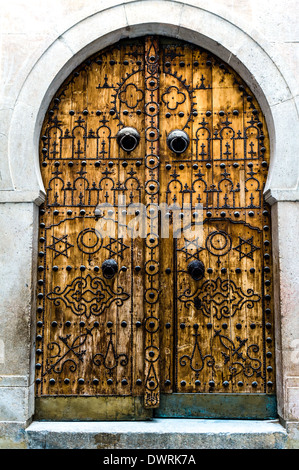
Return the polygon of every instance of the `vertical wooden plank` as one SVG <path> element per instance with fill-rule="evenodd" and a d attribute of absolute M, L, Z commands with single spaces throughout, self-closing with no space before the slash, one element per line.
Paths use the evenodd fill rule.
<path fill-rule="evenodd" d="M 159 360 L 160 355 L 159 336 L 159 309 L 160 305 L 159 300 L 160 293 L 159 272 L 159 235 L 156 229 L 152 229 L 148 226 L 145 244 L 144 315 L 145 373 L 145 399 L 144 403 L 146 408 L 155 408 L 159 406 L 160 398 L 160 383 Z M 148 208 L 152 204 L 159 204 L 159 167 L 151 168 L 149 161 L 149 157 L 153 155 L 157 162 L 159 155 L 159 116 L 157 112 L 157 108 L 159 101 L 159 50 L 158 39 L 155 37 L 147 37 L 145 40 L 145 102 L 147 105 L 147 109 L 145 113 L 145 159 L 146 163 L 145 174 L 145 203 Z"/>

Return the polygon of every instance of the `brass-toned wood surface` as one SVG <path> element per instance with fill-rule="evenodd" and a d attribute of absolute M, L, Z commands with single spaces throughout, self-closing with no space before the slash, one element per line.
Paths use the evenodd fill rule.
<path fill-rule="evenodd" d="M 266 124 L 258 103 L 242 81 L 228 66 L 206 52 L 186 44 L 175 44 L 163 39 L 161 46 L 160 105 L 160 123 L 161 202 L 191 203 L 194 213 L 196 202 L 203 205 L 203 231 L 201 239 L 185 240 L 183 235 L 176 240 L 161 239 L 161 250 L 164 262 L 169 264 L 173 261 L 171 275 L 164 275 L 165 266 L 162 262 L 161 272 L 164 295 L 162 305 L 172 302 L 169 309 L 161 310 L 161 369 L 164 375 L 161 387 L 164 393 L 178 392 L 183 393 L 229 392 L 234 393 L 270 393 L 275 389 L 274 382 L 270 212 L 262 198 L 269 160 L 269 145 Z M 184 129 L 190 137 L 190 144 L 186 152 L 177 155 L 169 151 L 166 141 L 169 130 Z M 205 274 L 202 280 L 193 280 L 187 270 L 188 264 L 197 258 L 205 265 Z M 174 292 L 173 300 L 169 300 L 169 292 Z"/>
<path fill-rule="evenodd" d="M 117 45 L 98 54 L 75 70 L 53 99 L 43 126 L 41 141 L 41 165 L 47 196 L 40 218 L 40 255 L 37 330 L 37 395 L 65 395 L 112 396 L 143 395 L 144 385 L 144 364 L 143 333 L 137 322 L 143 322 L 143 274 L 134 269 L 136 265 L 144 266 L 143 240 L 132 240 L 127 232 L 118 233 L 118 227 L 125 219 L 123 213 L 117 214 L 118 202 L 126 204 L 143 202 L 144 167 L 139 164 L 144 153 L 144 119 L 140 118 L 144 105 L 144 41 L 134 41 L 125 45 Z M 116 133 L 124 126 L 137 127 L 141 135 L 138 151 L 130 155 L 120 148 L 116 141 Z M 111 280 L 103 277 L 102 262 L 113 258 L 118 263 L 118 272 Z M 114 218 L 116 222 L 115 235 L 105 237 L 102 232 Z M 109 204 L 106 209 L 99 209 L 101 204 Z M 133 294 L 137 287 L 138 295 Z"/>
<path fill-rule="evenodd" d="M 37 397 L 35 403 L 35 412 L 34 419 L 38 421 L 40 420 L 53 421 L 69 421 L 74 419 L 82 421 L 117 421 L 152 420 L 152 410 L 144 408 L 144 401 L 142 396 L 111 396 L 107 397 L 103 396 L 47 396 L 45 397 Z"/>
<path fill-rule="evenodd" d="M 46 200 L 40 211 L 36 355 L 36 396 L 41 397 L 143 397 L 145 409 L 159 407 L 160 393 L 274 394 L 275 390 L 271 233 L 270 210 L 262 197 L 269 164 L 269 140 L 264 116 L 256 99 L 242 79 L 225 63 L 201 48 L 181 41 L 159 37 L 148 37 L 122 41 L 94 55 L 75 70 L 57 92 L 50 105 L 42 127 L 40 150 L 41 171 L 46 191 Z M 176 239 L 176 215 L 173 211 L 157 214 L 159 231 L 164 220 L 169 220 L 169 238 L 164 238 L 148 229 L 144 238 L 130 236 L 132 229 L 139 229 L 138 221 L 130 223 L 140 211 L 138 204 L 145 204 L 147 212 L 153 204 L 190 204 L 191 230 L 195 224 L 202 228 L 202 236 L 196 239 L 188 238 L 185 231 Z M 117 143 L 117 132 L 125 126 L 134 127 L 140 134 L 140 143 L 132 152 L 125 152 Z M 180 154 L 172 152 L 167 145 L 167 136 L 175 129 L 185 130 L 190 140 L 187 150 Z M 195 281 L 188 272 L 188 264 L 197 260 L 204 264 L 204 277 Z M 104 278 L 102 263 L 108 259 L 117 261 L 118 273 L 111 279 Z M 104 230 L 115 216 L 116 236 L 104 235 Z M 182 227 L 189 225 L 188 217 L 184 212 Z M 125 204 L 136 204 L 126 215 Z M 127 228 L 122 238 L 117 231 L 119 227 Z M 123 197 L 124 208 L 118 208 L 119 197 Z"/>

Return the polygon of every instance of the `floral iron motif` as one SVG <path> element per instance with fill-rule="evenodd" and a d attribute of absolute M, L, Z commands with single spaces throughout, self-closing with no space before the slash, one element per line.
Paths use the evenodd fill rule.
<path fill-rule="evenodd" d="M 87 319 L 92 315 L 99 316 L 115 302 L 119 306 L 123 305 L 123 302 L 130 298 L 129 294 L 125 293 L 122 287 L 118 286 L 116 292 L 102 279 L 98 277 L 92 277 L 89 273 L 85 278 L 78 277 L 74 279 L 72 283 L 68 285 L 62 291 L 60 286 L 56 286 L 53 291 L 46 295 L 48 299 L 54 301 L 54 305 L 59 306 L 61 301 L 64 303 L 67 308 L 71 309 L 74 314 L 79 315 L 85 315 Z"/>
<path fill-rule="evenodd" d="M 192 335 L 195 339 L 193 350 L 190 356 L 188 355 L 184 355 L 180 358 L 179 362 L 182 367 L 186 366 L 188 362 L 190 367 L 195 373 L 196 378 L 200 377 L 199 376 L 199 372 L 202 371 L 205 365 L 205 360 L 207 366 L 212 368 L 215 363 L 215 360 L 212 355 L 208 354 L 204 356 L 200 347 L 198 338 L 200 337 L 200 333 L 198 331 L 198 325 L 196 324 L 192 326 L 195 330 L 195 334 Z"/>
<path fill-rule="evenodd" d="M 237 311 L 241 311 L 243 307 L 252 308 L 254 307 L 254 303 L 259 301 L 262 297 L 259 295 L 254 293 L 253 289 L 248 289 L 246 293 L 232 281 L 228 279 L 221 280 L 220 276 L 215 280 L 206 280 L 195 292 L 191 293 L 190 289 L 187 289 L 177 298 L 188 307 L 192 305 L 204 315 L 208 317 L 216 317 L 217 319 L 233 317 Z"/>
<path fill-rule="evenodd" d="M 92 360 L 95 365 L 99 366 L 103 365 L 107 369 L 110 376 L 112 376 L 114 370 L 119 364 L 124 367 L 128 364 L 128 356 L 125 354 L 117 354 L 115 346 L 111 337 L 116 334 L 111 331 L 107 334 L 109 338 L 107 349 L 105 353 L 98 353 L 94 355 Z"/>

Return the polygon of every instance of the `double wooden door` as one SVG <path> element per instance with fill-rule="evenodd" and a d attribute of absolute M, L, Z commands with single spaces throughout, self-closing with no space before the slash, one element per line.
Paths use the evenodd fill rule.
<path fill-rule="evenodd" d="M 37 292 L 36 381 L 37 409 L 40 416 L 56 419 L 142 419 L 155 416 L 242 416 L 245 403 L 252 403 L 253 418 L 257 409 L 267 418 L 273 414 L 274 378 L 271 243 L 269 209 L 263 201 L 263 192 L 269 161 L 269 141 L 264 117 L 257 101 L 244 82 L 229 66 L 198 46 L 160 36 L 123 41 L 96 54 L 78 67 L 58 90 L 48 109 L 41 132 L 40 163 L 47 197 L 40 210 Z M 169 236 L 160 233 L 164 226 L 169 226 Z M 122 139 L 121 129 L 129 131 Z"/>

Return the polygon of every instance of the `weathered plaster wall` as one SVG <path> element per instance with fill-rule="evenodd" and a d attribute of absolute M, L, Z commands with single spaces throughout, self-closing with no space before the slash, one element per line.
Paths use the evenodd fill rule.
<path fill-rule="evenodd" d="M 298 79 L 298 27 L 297 0 L 214 0 L 210 2 L 199 0 L 178 1 L 158 0 L 75 0 L 10 0 L 0 0 L 1 13 L 0 84 L 0 260 L 1 266 L 0 287 L 0 423 L 6 445 L 24 445 L 21 430 L 31 418 L 34 407 L 33 384 L 34 377 L 32 356 L 34 337 L 34 283 L 36 256 L 37 218 L 37 206 L 43 200 L 43 188 L 38 166 L 38 137 L 45 110 L 56 89 L 75 66 L 98 49 L 123 37 L 148 33 L 165 34 L 200 44 L 230 63 L 251 87 L 258 98 L 266 117 L 270 133 L 272 158 L 266 190 L 272 209 L 275 271 L 276 349 L 278 377 L 278 403 L 279 413 L 289 432 L 289 445 L 298 445 L 299 397 L 299 311 L 298 304 L 299 284 L 298 259 L 299 208 L 298 184 L 299 164 Z"/>

